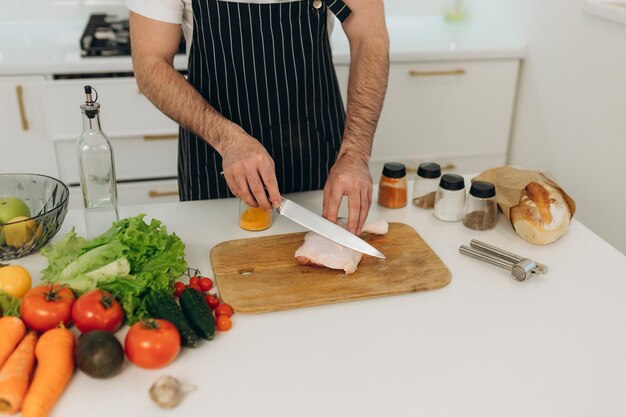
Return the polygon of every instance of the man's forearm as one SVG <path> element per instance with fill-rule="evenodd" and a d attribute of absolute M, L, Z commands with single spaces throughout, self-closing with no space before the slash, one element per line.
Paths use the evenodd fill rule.
<path fill-rule="evenodd" d="M 242 131 L 241 127 L 227 119 L 216 110 L 190 85 L 186 79 L 167 62 L 159 59 L 150 59 L 143 62 L 135 62 L 135 74 L 140 91 L 157 107 L 164 113 L 183 127 L 192 131 L 204 139 L 220 153 L 231 139 Z"/>
<path fill-rule="evenodd" d="M 343 142 L 339 156 L 349 155 L 360 159 L 368 163 L 371 152 L 373 139 L 381 112 L 387 87 L 389 68 L 389 45 L 386 36 L 364 39 L 352 47 L 348 93 L 346 122 Z"/>

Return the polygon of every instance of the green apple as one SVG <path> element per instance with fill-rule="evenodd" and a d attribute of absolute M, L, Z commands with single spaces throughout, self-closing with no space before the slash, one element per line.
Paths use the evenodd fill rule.
<path fill-rule="evenodd" d="M 0 198 L 0 224 L 8 223 L 12 219 L 22 216 L 29 218 L 31 215 L 30 211 L 27 205 L 21 200 L 17 198 L 9 197 Z"/>

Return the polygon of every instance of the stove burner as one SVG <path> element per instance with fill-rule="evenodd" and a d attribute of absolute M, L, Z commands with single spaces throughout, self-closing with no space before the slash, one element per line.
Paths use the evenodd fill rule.
<path fill-rule="evenodd" d="M 114 16 L 103 14 L 92 14 L 85 28 L 80 40 L 81 54 L 84 57 L 113 56 L 126 56 L 131 55 L 129 22 L 128 19 L 119 20 Z M 178 53 L 185 53 L 185 43 L 184 38 L 181 38 Z"/>

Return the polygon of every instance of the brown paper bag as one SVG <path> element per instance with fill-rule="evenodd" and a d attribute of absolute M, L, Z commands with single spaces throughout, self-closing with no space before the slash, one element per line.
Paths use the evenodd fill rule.
<path fill-rule="evenodd" d="M 575 201 L 557 184 L 540 171 L 522 169 L 509 166 L 504 166 L 487 170 L 471 180 L 473 181 L 487 181 L 493 183 L 496 188 L 496 199 L 497 203 L 505 215 L 510 221 L 510 209 L 519 203 L 525 188 L 529 183 L 538 181 L 546 183 L 558 189 L 562 194 L 570 209 L 573 218 L 575 210 Z"/>

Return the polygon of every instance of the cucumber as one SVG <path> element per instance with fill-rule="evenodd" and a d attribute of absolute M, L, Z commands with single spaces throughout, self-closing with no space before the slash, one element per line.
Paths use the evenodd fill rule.
<path fill-rule="evenodd" d="M 186 319 L 181 310 L 170 293 L 166 291 L 153 291 L 146 297 L 147 309 L 154 318 L 164 319 L 172 323 L 178 330 L 180 334 L 182 345 L 189 347 L 197 347 L 199 339 L 197 334 Z"/>
<path fill-rule="evenodd" d="M 215 320 L 212 312 L 202 294 L 192 288 L 186 288 L 180 295 L 179 300 L 183 313 L 200 337 L 210 340 L 213 339 L 215 332 Z"/>

